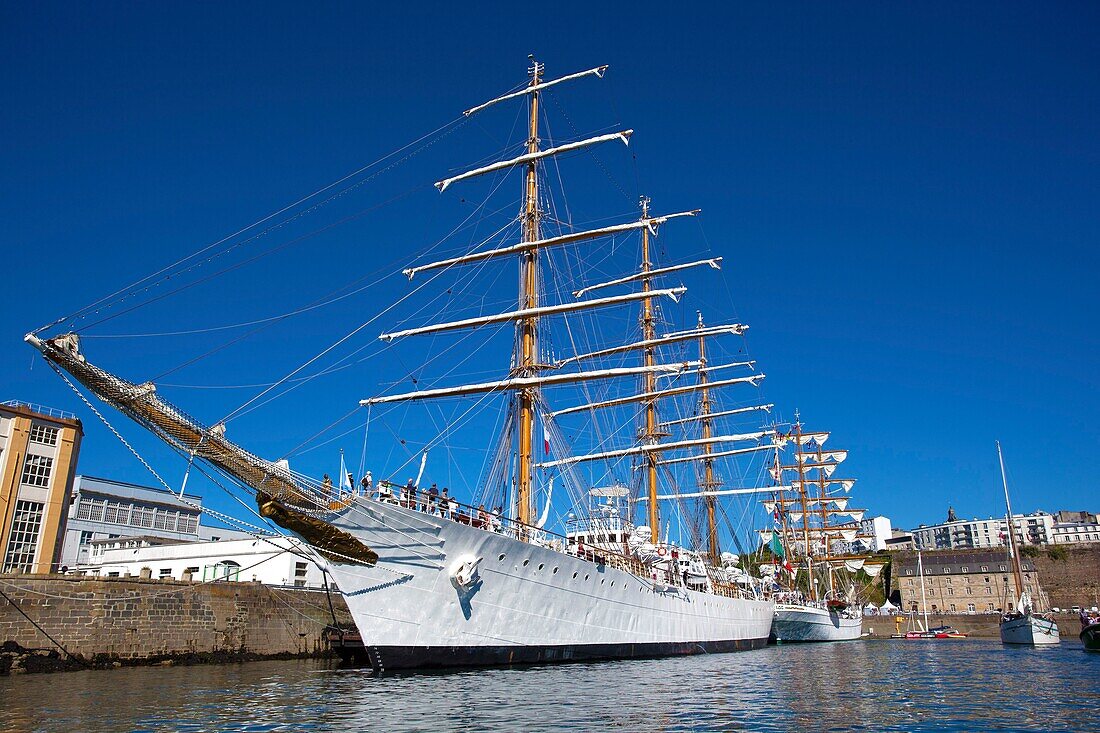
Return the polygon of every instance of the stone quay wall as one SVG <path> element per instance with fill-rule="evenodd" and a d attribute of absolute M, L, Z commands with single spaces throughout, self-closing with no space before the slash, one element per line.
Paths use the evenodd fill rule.
<path fill-rule="evenodd" d="M 951 626 L 972 638 L 982 638 L 999 639 L 999 614 L 938 614 L 929 614 L 928 623 L 932 628 L 944 625 Z M 874 638 L 889 638 L 895 631 L 895 617 L 891 615 L 880 615 L 878 616 L 865 616 L 863 620 L 863 632 Z M 908 618 L 900 623 L 900 633 L 906 633 Z M 923 622 L 923 617 L 918 616 L 918 621 Z"/>
<path fill-rule="evenodd" d="M 58 649 L 53 639 L 69 653 L 87 659 L 108 658 L 128 663 L 189 657 L 228 658 L 317 655 L 328 651 L 322 632 L 333 621 L 325 593 L 271 587 L 257 583 L 228 582 L 202 583 L 131 578 L 90 578 L 77 576 L 0 574 L 0 642 L 12 641 L 25 648 Z M 352 626 L 352 620 L 340 594 L 334 590 L 332 598 L 338 624 Z"/>
<path fill-rule="evenodd" d="M 1036 552 L 1030 556 L 1039 575 L 1040 582 L 1047 595 L 1051 606 L 1066 609 L 1075 605 L 1085 607 L 1100 606 L 1100 544 L 1082 544 L 1035 548 Z"/>

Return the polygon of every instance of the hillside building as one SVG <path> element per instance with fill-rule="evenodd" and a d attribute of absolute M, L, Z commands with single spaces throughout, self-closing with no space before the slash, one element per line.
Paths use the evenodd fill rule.
<path fill-rule="evenodd" d="M 922 553 L 925 595 L 928 613 L 993 613 L 1012 606 L 1018 596 L 1010 559 L 1004 550 L 977 549 L 973 550 L 931 551 Z M 916 552 L 900 552 L 894 557 L 892 571 L 893 586 L 900 592 L 902 610 L 922 612 L 920 576 Z M 1029 558 L 1021 557 L 1024 585 L 1040 609 L 1050 608 L 1047 597 L 1040 585 L 1035 567 Z"/>
<path fill-rule="evenodd" d="M 45 573 L 58 571 L 69 500 L 83 434 L 82 424 L 74 414 L 20 401 L 0 402 L 0 572 Z"/>

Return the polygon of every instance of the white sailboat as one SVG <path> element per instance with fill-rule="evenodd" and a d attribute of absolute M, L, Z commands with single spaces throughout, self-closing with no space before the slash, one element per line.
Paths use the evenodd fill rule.
<path fill-rule="evenodd" d="M 1060 632 L 1055 620 L 1038 612 L 1031 595 L 1025 587 L 1014 526 L 1001 445 L 997 440 L 997 449 L 1006 503 L 1008 544 L 1016 588 L 1016 596 L 1013 610 L 1006 609 L 1000 621 L 999 628 L 1002 644 L 1035 646 L 1056 644 L 1060 643 Z"/>
<path fill-rule="evenodd" d="M 680 297 L 684 287 L 658 287 L 662 278 L 689 267 L 719 267 L 716 258 L 654 268 L 649 241 L 659 225 L 697 211 L 651 216 L 646 199 L 638 221 L 550 236 L 543 232 L 542 163 L 561 154 L 630 138 L 629 129 L 543 149 L 540 138 L 540 102 L 547 89 L 565 81 L 604 76 L 604 66 L 546 82 L 542 64 L 533 61 L 526 86 L 467 111 L 467 116 L 508 100 L 526 100 L 528 137 L 523 154 L 446 178 L 435 185 L 441 192 L 462 181 L 493 173 L 521 173 L 520 241 L 412 267 L 405 274 L 519 260 L 519 298 L 516 310 L 393 331 L 380 336 L 384 342 L 499 324 L 516 328 L 508 376 L 491 381 L 371 397 L 360 401 L 365 407 L 482 395 L 505 395 L 508 408 L 494 470 L 505 486 L 501 512 L 441 501 L 411 487 L 394 496 L 388 484 L 380 495 L 324 496 L 317 481 L 291 470 L 287 462 L 264 460 L 227 439 L 224 425 L 208 426 L 161 398 L 154 383 L 133 383 L 88 362 L 76 333 L 49 336 L 38 331 L 25 337 L 68 382 L 70 377 L 165 441 L 190 461 L 208 463 L 254 494 L 260 514 L 309 542 L 341 590 L 361 634 L 363 655 L 378 669 L 539 662 L 721 652 L 758 648 L 767 642 L 775 604 L 731 564 L 719 568 L 712 510 L 709 552 L 660 537 L 661 503 L 692 498 L 676 489 L 658 493 L 674 462 L 706 461 L 708 477 L 698 497 L 707 499 L 756 491 L 756 487 L 718 491 L 709 470 L 718 456 L 770 450 L 775 432 L 764 429 L 737 431 L 712 429 L 710 413 L 702 437 L 672 437 L 672 429 L 695 418 L 659 422 L 658 403 L 699 391 L 758 384 L 761 373 L 706 382 L 707 369 L 751 367 L 751 362 L 707 366 L 705 361 L 660 361 L 665 348 L 681 342 L 744 331 L 739 324 L 658 333 L 658 299 Z M 544 305 L 539 261 L 562 246 L 632 233 L 641 234 L 641 271 L 574 291 L 577 301 Z M 640 304 L 642 338 L 550 360 L 539 344 L 551 317 Z M 644 405 L 643 416 L 633 441 L 539 461 L 532 432 L 540 420 L 548 440 L 563 444 L 557 418 Z M 555 411 L 549 408 L 544 389 L 625 378 L 642 380 L 639 391 Z M 637 493 L 589 489 L 574 474 L 579 464 L 636 460 L 643 476 Z M 537 499 L 550 501 L 551 469 L 593 504 L 575 507 L 579 515 L 559 534 L 546 529 L 547 511 L 538 512 Z M 640 284 L 640 290 L 616 296 L 578 299 L 591 289 Z M 607 355 L 642 354 L 636 366 L 608 366 Z M 700 375 L 695 383 L 659 386 L 660 375 Z M 632 524 L 633 509 L 646 506 L 646 523 Z M 570 371 L 580 362 L 604 364 L 602 368 Z M 712 446 L 749 446 L 714 452 Z M 744 413 L 755 408 L 732 409 L 723 414 Z"/>

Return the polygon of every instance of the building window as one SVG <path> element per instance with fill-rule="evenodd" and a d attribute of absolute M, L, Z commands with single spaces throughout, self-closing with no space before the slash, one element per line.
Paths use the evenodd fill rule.
<path fill-rule="evenodd" d="M 969 572 L 969 568 L 966 566 L 962 566 L 961 568 L 961 572 L 964 573 L 964 574 Z"/>
<path fill-rule="evenodd" d="M 237 562 L 230 560 L 224 560 L 212 566 L 205 567 L 203 580 L 218 580 L 237 581 L 239 578 L 240 566 Z"/>
<path fill-rule="evenodd" d="M 951 572 L 949 567 L 945 567 L 943 568 L 943 572 L 944 574 L 948 574 Z"/>
<path fill-rule="evenodd" d="M 995 610 L 994 608 L 994 604 L 993 603 L 989 603 L 987 607 L 987 610 L 991 612 Z"/>
<path fill-rule="evenodd" d="M 131 525 L 144 528 L 152 528 L 154 519 L 154 509 L 147 507 L 135 507 L 132 513 Z"/>
<path fill-rule="evenodd" d="M 967 609 L 969 613 L 974 613 L 976 609 L 975 604 L 971 603 L 967 604 Z"/>
<path fill-rule="evenodd" d="M 159 578 L 168 578 L 172 577 L 172 572 L 171 568 L 163 568 L 159 570 Z"/>
<path fill-rule="evenodd" d="M 27 455 L 22 474 L 22 483 L 29 486 L 48 487 L 51 473 L 53 460 L 51 457 L 35 455 Z"/>
<path fill-rule="evenodd" d="M 5 556 L 2 572 L 17 572 L 30 573 L 33 568 L 44 507 L 44 503 L 20 500 L 16 503 L 7 550 Z"/>
<path fill-rule="evenodd" d="M 56 445 L 59 431 L 59 429 L 55 427 L 38 423 L 32 423 L 29 435 L 29 441 L 35 443 L 46 445 Z"/>
<path fill-rule="evenodd" d="M 94 535 L 93 531 L 81 531 L 79 541 L 79 546 L 85 546 L 93 539 Z"/>
<path fill-rule="evenodd" d="M 981 572 L 986 573 L 984 572 L 988 572 L 988 566 L 983 565 L 982 567 L 981 565 Z"/>
<path fill-rule="evenodd" d="M 1000 565 L 999 568 L 999 570 L 1003 572 L 1006 571 L 1006 566 L 1004 565 Z"/>
<path fill-rule="evenodd" d="M 294 585 L 297 587 L 304 587 L 306 584 L 306 576 L 308 564 L 304 562 L 295 562 L 295 574 Z"/>
<path fill-rule="evenodd" d="M 955 604 L 950 604 L 949 608 L 952 613 L 956 612 L 956 608 Z"/>

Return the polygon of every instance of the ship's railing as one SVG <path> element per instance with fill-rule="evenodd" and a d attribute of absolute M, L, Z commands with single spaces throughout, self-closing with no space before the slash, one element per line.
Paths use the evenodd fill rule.
<path fill-rule="evenodd" d="M 447 497 L 445 508 L 443 498 L 426 491 L 383 482 L 368 494 L 368 498 L 384 501 L 410 509 L 420 511 L 488 531 L 494 532 L 536 545 L 545 546 L 560 552 L 600 565 L 615 568 L 651 580 L 653 570 L 638 558 L 601 547 L 572 545 L 567 536 L 515 520 L 497 512 L 459 502 L 452 497 Z M 330 498 L 327 503 L 331 510 L 339 510 L 351 504 L 355 495 L 346 495 Z"/>

